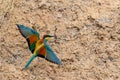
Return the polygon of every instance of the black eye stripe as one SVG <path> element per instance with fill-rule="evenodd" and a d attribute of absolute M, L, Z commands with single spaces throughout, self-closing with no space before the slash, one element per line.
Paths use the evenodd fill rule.
<path fill-rule="evenodd" d="M 52 37 L 49 35 L 44 35 L 44 39 L 47 37 Z"/>

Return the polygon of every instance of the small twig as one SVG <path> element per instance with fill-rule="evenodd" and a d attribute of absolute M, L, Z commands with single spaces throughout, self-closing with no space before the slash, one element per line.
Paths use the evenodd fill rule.
<path fill-rule="evenodd" d="M 57 38 L 56 33 L 57 29 L 56 25 L 55 27 L 54 34 L 56 40 Z"/>

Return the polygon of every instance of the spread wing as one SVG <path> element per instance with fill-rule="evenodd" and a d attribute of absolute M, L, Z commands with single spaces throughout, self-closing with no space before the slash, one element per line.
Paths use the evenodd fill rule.
<path fill-rule="evenodd" d="M 47 60 L 54 63 L 59 64 L 59 65 L 62 64 L 58 57 L 57 57 L 53 51 L 50 47 L 51 46 L 47 45 L 45 46 L 46 50 L 46 58 L 45 56 L 46 60 Z"/>
<path fill-rule="evenodd" d="M 23 36 L 25 39 L 26 37 L 26 39 L 28 43 L 29 48 L 33 54 L 33 50 L 34 52 L 36 42 L 40 39 L 39 37 L 39 33 L 36 31 L 26 26 L 20 24 L 16 24 L 20 32 Z"/>

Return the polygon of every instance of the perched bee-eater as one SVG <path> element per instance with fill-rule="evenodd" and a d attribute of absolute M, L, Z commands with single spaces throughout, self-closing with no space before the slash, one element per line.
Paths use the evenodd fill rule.
<path fill-rule="evenodd" d="M 40 39 L 40 36 L 38 32 L 32 29 L 20 24 L 16 24 L 20 32 L 23 36 L 25 38 L 26 38 L 30 51 L 33 53 L 32 56 L 27 63 L 24 68 L 28 68 L 30 64 L 36 57 L 40 57 L 44 58 L 49 61 L 55 63 L 59 65 L 61 64 L 61 62 L 57 56 L 56 56 L 54 52 L 48 44 L 49 43 L 47 43 L 50 38 L 55 36 L 47 35 L 49 34 L 42 36 L 44 37 Z"/>

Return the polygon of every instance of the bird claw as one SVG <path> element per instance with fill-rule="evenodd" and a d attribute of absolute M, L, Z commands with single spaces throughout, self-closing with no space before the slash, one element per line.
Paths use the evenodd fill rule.
<path fill-rule="evenodd" d="M 41 61 L 39 57 L 38 58 L 38 62 L 40 62 Z"/>

